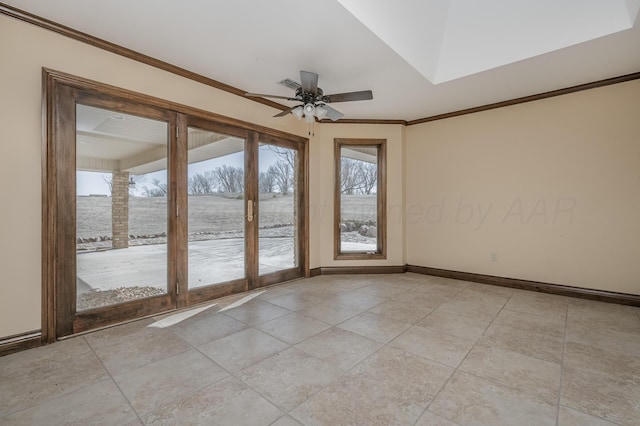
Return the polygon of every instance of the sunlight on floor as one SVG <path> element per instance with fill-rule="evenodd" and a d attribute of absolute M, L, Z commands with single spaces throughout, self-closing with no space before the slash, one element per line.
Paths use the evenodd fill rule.
<path fill-rule="evenodd" d="M 219 305 L 218 303 L 214 303 L 205 306 L 178 312 L 163 318 L 148 326 L 150 328 L 165 328 L 173 326 Z M 240 306 L 250 301 L 266 292 L 265 290 L 249 294 L 242 298 L 219 310 L 220 313 Z"/>
<path fill-rule="evenodd" d="M 266 292 L 267 291 L 262 291 L 258 292 L 252 293 L 241 299 L 237 301 L 222 309 L 221 308 L 221 312 L 223 312 L 240 306 L 248 302 Z"/>
<path fill-rule="evenodd" d="M 166 328 L 177 324 L 192 317 L 213 307 L 217 306 L 217 303 L 212 304 L 196 308 L 178 312 L 172 315 L 166 317 L 157 322 L 153 323 L 148 326 L 150 328 Z"/>

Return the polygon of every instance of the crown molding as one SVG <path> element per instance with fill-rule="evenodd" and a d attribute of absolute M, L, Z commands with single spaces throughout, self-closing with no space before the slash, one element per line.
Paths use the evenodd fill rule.
<path fill-rule="evenodd" d="M 406 126 L 408 122 L 406 120 L 396 119 L 341 119 L 337 121 L 332 121 L 327 119 L 319 120 L 320 123 L 325 124 L 380 124 L 384 125 L 387 124 L 398 125 L 402 125 Z"/>
<path fill-rule="evenodd" d="M 466 109 L 408 121 L 406 125 L 409 126 L 450 118 L 480 112 L 530 102 L 592 89 L 625 82 L 640 79 L 640 72 L 620 76 L 601 80 L 569 87 L 527 96 Z"/>

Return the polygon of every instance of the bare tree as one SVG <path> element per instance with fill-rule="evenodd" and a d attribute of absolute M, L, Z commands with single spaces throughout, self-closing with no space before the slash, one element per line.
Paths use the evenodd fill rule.
<path fill-rule="evenodd" d="M 107 177 L 108 176 L 103 176 L 102 178 L 105 183 L 107 184 L 110 197 L 112 195 L 113 185 L 113 180 L 111 176 Z"/>
<path fill-rule="evenodd" d="M 341 193 L 348 195 L 365 194 L 369 196 L 377 184 L 377 164 L 366 162 L 349 158 L 341 157 L 341 171 L 340 175 L 341 181 Z"/>
<path fill-rule="evenodd" d="M 166 182 L 161 182 L 159 179 L 155 178 L 152 181 L 152 187 L 150 188 L 145 185 L 143 192 L 144 196 L 149 197 L 166 197 L 168 192 L 168 186 Z"/>
<path fill-rule="evenodd" d="M 265 172 L 260 172 L 259 177 L 259 191 L 262 193 L 270 193 L 274 192 L 275 188 L 275 178 L 272 172 L 269 171 Z"/>
<path fill-rule="evenodd" d="M 378 171 L 377 164 L 365 162 L 363 162 L 361 166 L 360 171 L 362 174 L 362 182 L 363 180 L 362 190 L 366 195 L 370 195 L 372 191 L 377 185 L 377 177 Z"/>
<path fill-rule="evenodd" d="M 289 163 L 283 160 L 280 160 L 270 166 L 267 173 L 271 174 L 274 178 L 275 184 L 283 195 L 287 195 L 291 186 L 293 178 L 293 174 Z"/>
<path fill-rule="evenodd" d="M 296 169 L 296 164 L 297 158 L 296 151 L 291 149 L 279 147 L 274 145 L 266 145 L 270 151 L 274 152 L 280 159 L 288 163 L 289 167 L 292 172 Z"/>
<path fill-rule="evenodd" d="M 235 167 L 225 165 L 216 168 L 213 172 L 217 181 L 219 191 L 226 193 L 240 193 L 244 191 L 244 171 L 242 167 Z"/>
<path fill-rule="evenodd" d="M 297 161 L 298 163 L 297 151 L 288 148 L 284 148 L 273 145 L 266 145 L 269 150 L 276 154 L 279 159 L 276 163 L 270 166 L 267 172 L 273 176 L 275 183 L 281 193 L 284 195 L 288 194 L 290 190 L 292 190 L 295 184 L 294 181 L 297 169 Z"/>
<path fill-rule="evenodd" d="M 343 157 L 341 159 L 341 170 L 340 174 L 341 182 L 341 193 L 348 195 L 352 195 L 361 193 L 364 185 L 364 180 L 362 170 L 362 162 L 360 161 Z"/>
<path fill-rule="evenodd" d="M 188 181 L 188 190 L 189 194 L 193 195 L 204 194 L 210 194 L 215 192 L 216 185 L 217 181 L 217 177 L 214 171 L 209 170 L 202 173 L 197 173 L 192 176 Z"/>

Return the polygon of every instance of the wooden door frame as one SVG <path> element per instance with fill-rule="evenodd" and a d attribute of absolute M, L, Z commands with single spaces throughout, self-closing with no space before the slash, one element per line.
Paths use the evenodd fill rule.
<path fill-rule="evenodd" d="M 180 114 L 215 122 L 219 125 L 242 129 L 254 134 L 256 138 L 273 138 L 297 143 L 300 148 L 301 161 L 299 210 L 304 214 L 300 226 L 300 265 L 293 275 L 287 271 L 275 277 L 269 277 L 256 286 L 271 284 L 276 279 L 281 281 L 290 277 L 309 276 L 309 254 L 308 157 L 308 139 L 298 136 L 146 95 L 53 70 L 43 68 L 42 73 L 42 238 L 41 246 L 42 256 L 42 343 L 50 343 L 65 335 L 76 333 L 85 329 L 87 322 L 97 320 L 89 310 L 86 316 L 86 322 L 78 324 L 76 329 L 62 329 L 57 318 L 59 314 L 69 315 L 69 306 L 61 301 L 61 290 L 69 272 L 69 258 L 75 264 L 75 248 L 68 242 L 76 240 L 62 234 L 62 229 L 69 229 L 69 216 L 73 216 L 72 225 L 75 230 L 75 215 L 68 215 L 69 205 L 59 201 L 60 188 L 69 184 L 59 172 L 63 166 L 59 158 L 73 158 L 75 167 L 75 143 L 71 149 L 56 142 L 62 138 L 75 138 L 75 125 L 69 130 L 68 124 L 72 119 L 75 124 L 75 117 L 61 115 L 56 106 L 61 99 L 79 92 L 104 101 L 119 99 L 112 105 L 120 107 L 129 103 L 170 116 L 169 164 L 170 174 L 170 191 L 176 191 L 179 183 L 178 178 L 187 172 L 180 169 L 186 162 L 181 159 L 178 145 L 176 125 L 180 124 Z M 181 253 L 180 238 L 186 239 L 186 235 L 180 235 L 180 229 L 168 229 L 177 236 L 169 244 L 176 245 L 173 249 L 177 257 L 185 257 Z M 168 261 L 168 274 L 182 284 L 179 268 Z M 104 326 L 125 320 L 119 317 L 102 318 L 100 325 Z M 172 196 L 167 208 L 174 213 L 179 199 Z M 133 311 L 144 312 L 144 304 L 150 299 L 142 299 L 139 306 L 132 306 Z M 178 298 L 176 302 L 178 307 L 196 302 Z M 169 227 L 178 225 L 176 220 L 169 220 Z M 175 291 L 174 286 L 169 286 L 168 291 Z M 68 203 L 72 201 L 75 207 L 75 200 L 64 200 Z"/>

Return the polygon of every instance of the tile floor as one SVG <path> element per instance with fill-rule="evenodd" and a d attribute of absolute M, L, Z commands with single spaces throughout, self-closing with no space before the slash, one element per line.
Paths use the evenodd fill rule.
<path fill-rule="evenodd" d="M 228 298 L 206 306 L 122 325 L 50 345 L 0 358 L 0 425 L 133 425 L 148 424 L 187 425 L 391 425 L 640 425 L 640 309 L 413 274 L 392 275 L 320 276 Z"/>

